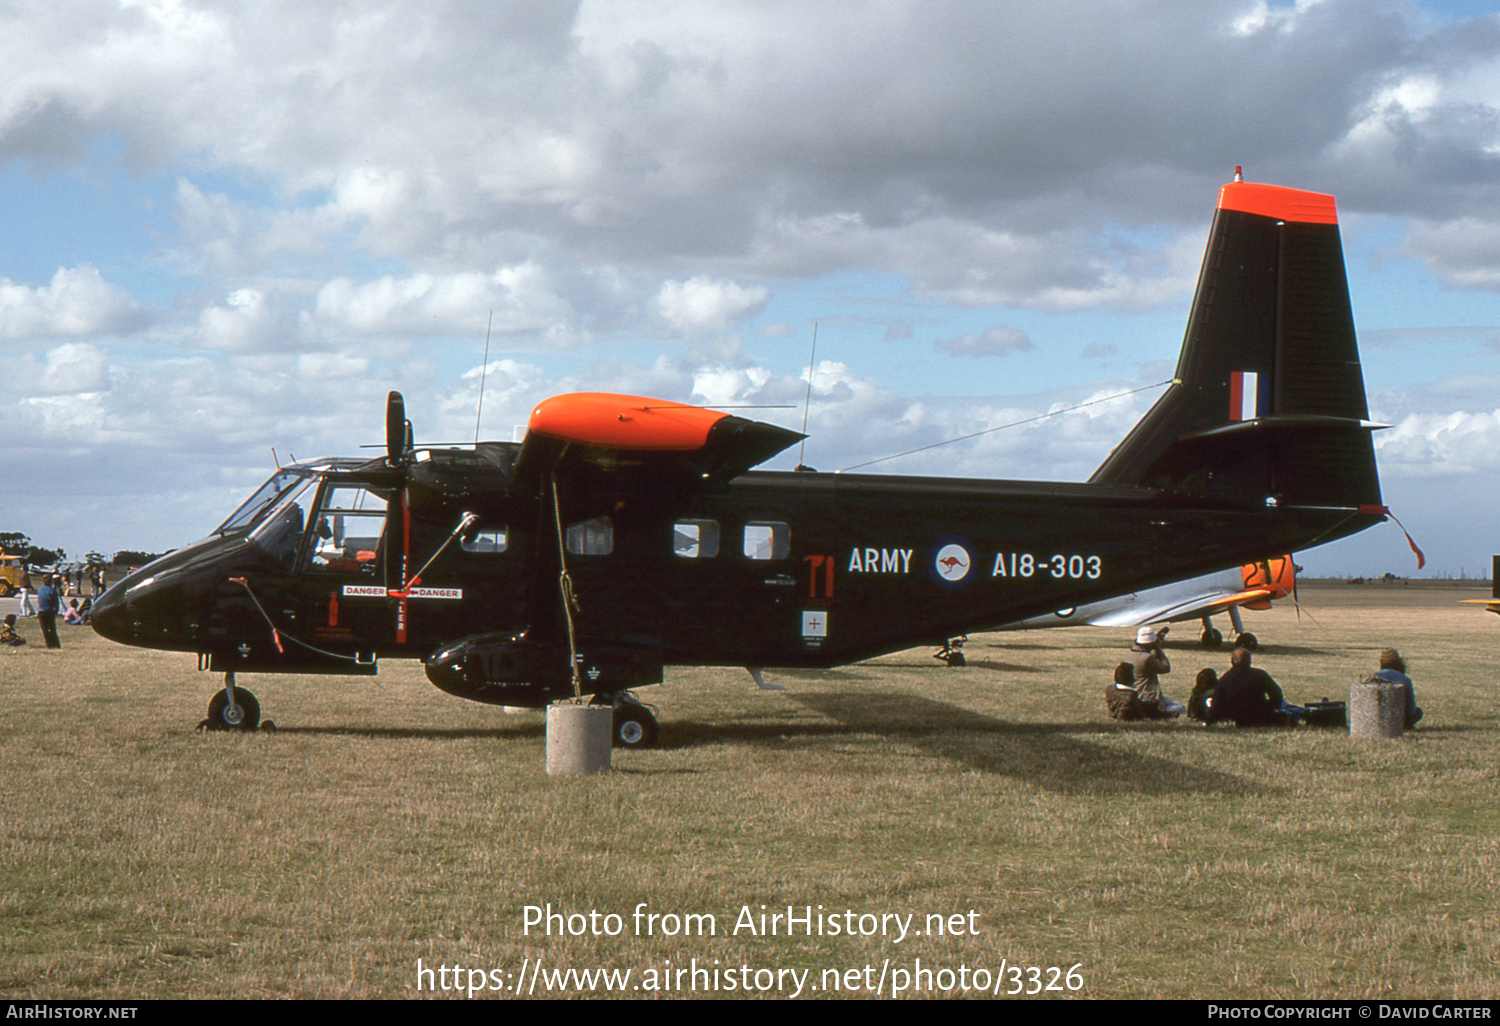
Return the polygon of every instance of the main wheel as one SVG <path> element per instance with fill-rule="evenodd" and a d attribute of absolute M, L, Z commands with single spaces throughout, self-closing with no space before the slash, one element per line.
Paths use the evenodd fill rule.
<path fill-rule="evenodd" d="M 1200 636 L 1200 643 L 1204 648 L 1211 649 L 1217 649 L 1222 645 L 1223 639 L 1223 635 L 1219 630 L 1212 628 L 1208 628 L 1203 631 Z"/>
<path fill-rule="evenodd" d="M 641 705 L 629 702 L 623 702 L 614 708 L 612 744 L 614 748 L 629 749 L 642 749 L 655 747 L 659 736 L 659 724 L 648 708 Z"/>
<path fill-rule="evenodd" d="M 1258 647 L 1258 639 L 1253 633 L 1245 632 L 1237 636 L 1236 641 L 1236 646 L 1250 651 L 1255 651 Z"/>
<path fill-rule="evenodd" d="M 257 698 L 247 689 L 236 687 L 234 691 L 235 699 L 235 708 L 231 710 L 226 693 L 222 689 L 215 693 L 209 704 L 207 722 L 207 730 L 226 730 L 255 731 L 260 724 L 260 709 Z"/>

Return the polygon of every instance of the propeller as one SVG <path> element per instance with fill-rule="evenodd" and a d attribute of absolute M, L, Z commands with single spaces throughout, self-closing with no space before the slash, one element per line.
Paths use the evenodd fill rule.
<path fill-rule="evenodd" d="M 1301 605 L 1298 590 L 1299 582 L 1297 576 L 1303 571 L 1302 567 L 1292 562 L 1291 569 L 1293 573 L 1291 594 L 1297 619 L 1300 623 L 1304 611 Z M 1322 626 L 1309 609 L 1306 616 L 1315 624 Z M 1292 561 L 1291 553 L 1287 555 L 1288 560 Z"/>
<path fill-rule="evenodd" d="M 393 467 L 399 464 L 410 450 L 412 443 L 412 430 L 410 422 L 405 417 L 403 396 L 399 392 L 391 391 L 388 396 L 386 415 L 386 437 L 387 461 Z"/>

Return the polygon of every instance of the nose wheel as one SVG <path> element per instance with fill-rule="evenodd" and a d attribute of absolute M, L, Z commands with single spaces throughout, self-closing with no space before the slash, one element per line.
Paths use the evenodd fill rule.
<path fill-rule="evenodd" d="M 233 672 L 225 674 L 225 687 L 214 694 L 209 703 L 207 718 L 198 725 L 199 731 L 241 731 L 252 732 L 258 729 L 275 730 L 274 722 L 268 720 L 262 725 L 259 702 L 254 694 L 247 689 L 235 686 Z"/>

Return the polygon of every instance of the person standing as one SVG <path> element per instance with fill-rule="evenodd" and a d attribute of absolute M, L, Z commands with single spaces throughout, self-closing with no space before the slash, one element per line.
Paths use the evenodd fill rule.
<path fill-rule="evenodd" d="M 19 588 L 18 615 L 23 616 L 36 616 L 36 611 L 33 599 L 33 585 L 29 573 L 29 567 L 23 563 Z"/>
<path fill-rule="evenodd" d="M 53 575 L 49 574 L 44 578 L 44 582 L 37 592 L 37 617 L 48 649 L 60 649 L 61 646 L 57 631 L 56 621 L 60 606 L 60 602 Z"/>

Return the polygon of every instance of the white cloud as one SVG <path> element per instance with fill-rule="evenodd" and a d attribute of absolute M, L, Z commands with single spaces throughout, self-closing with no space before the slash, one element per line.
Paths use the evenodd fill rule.
<path fill-rule="evenodd" d="M 366 374 L 370 370 L 371 362 L 367 357 L 349 353 L 315 353 L 301 355 L 297 361 L 297 373 L 304 378 L 320 381 L 335 381 L 358 377 Z"/>
<path fill-rule="evenodd" d="M 1013 352 L 1031 351 L 1034 347 L 1032 341 L 1023 330 L 1005 325 L 994 325 L 977 335 L 967 334 L 934 342 L 934 347 L 940 351 L 963 356 L 1003 356 Z"/>
<path fill-rule="evenodd" d="M 1402 245 L 1403 251 L 1422 260 L 1433 273 L 1462 288 L 1500 290 L 1500 236 L 1494 222 L 1475 217 L 1462 217 L 1440 223 L 1420 222 L 1413 225 Z"/>
<path fill-rule="evenodd" d="M 767 369 L 759 367 L 737 368 L 715 367 L 701 369 L 694 375 L 692 390 L 695 399 L 708 406 L 721 406 L 735 403 L 758 392 L 772 376 Z"/>
<path fill-rule="evenodd" d="M 657 311 L 677 334 L 693 336 L 722 331 L 743 318 L 752 316 L 764 307 L 770 296 L 769 290 L 761 287 L 745 287 L 730 281 L 719 281 L 699 276 L 686 281 L 666 281 L 657 296 Z"/>
<path fill-rule="evenodd" d="M 564 329 L 577 320 L 567 301 L 555 293 L 545 269 L 529 262 L 489 273 L 467 272 L 445 274 L 423 273 L 400 277 L 388 276 L 362 283 L 344 277 L 331 281 L 318 293 L 316 315 L 329 330 L 348 335 L 481 335 L 493 312 L 493 331 L 498 334 L 532 333 L 548 339 L 551 348 L 577 343 Z"/>
<path fill-rule="evenodd" d="M 1467 474 L 1493 475 L 1500 471 L 1500 409 L 1486 413 L 1467 412 L 1412 414 L 1376 436 L 1377 452 L 1383 474 L 1400 477 L 1439 478 Z"/>
<path fill-rule="evenodd" d="M 59 268 L 48 285 L 33 287 L 0 278 L 0 338 L 49 338 L 131 332 L 146 326 L 151 318 L 143 305 L 135 301 L 122 289 L 107 282 L 93 266 L 84 264 L 74 268 Z"/>
<path fill-rule="evenodd" d="M 246 354 L 296 352 L 306 348 L 309 342 L 306 322 L 293 299 L 245 286 L 229 294 L 222 302 L 206 308 L 200 313 L 197 340 L 202 347 Z"/>
<path fill-rule="evenodd" d="M 103 391 L 109 388 L 108 361 L 105 352 L 89 344 L 71 343 L 50 350 L 47 355 L 47 364 L 42 376 L 41 392 L 57 395 Z"/>
<path fill-rule="evenodd" d="M 41 364 L 29 355 L 7 361 L 4 375 L 0 379 L 0 391 L 27 397 L 45 397 L 68 396 L 105 391 L 110 388 L 109 360 L 104 350 L 88 343 L 67 343 L 48 350 Z"/>
<path fill-rule="evenodd" d="M 1249 10 L 1233 19 L 1230 24 L 1230 31 L 1237 36 L 1252 36 L 1267 30 L 1288 34 L 1296 29 L 1301 14 L 1325 1 L 1323 0 L 1296 0 L 1295 5 L 1271 7 L 1265 0 L 1257 0 Z"/>

